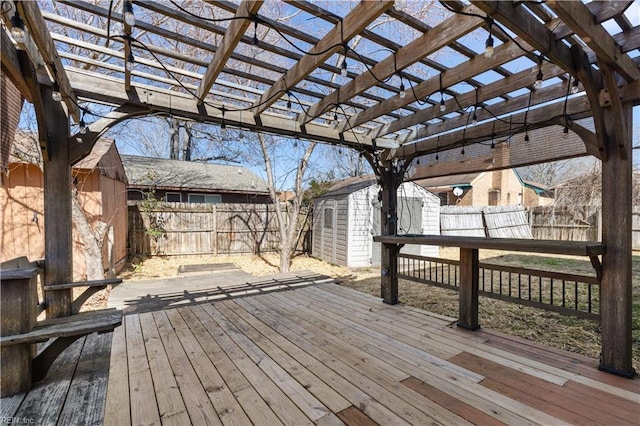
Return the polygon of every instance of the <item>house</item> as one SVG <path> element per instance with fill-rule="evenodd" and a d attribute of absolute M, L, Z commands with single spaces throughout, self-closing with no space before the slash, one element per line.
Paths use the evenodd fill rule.
<path fill-rule="evenodd" d="M 379 266 L 381 253 L 380 244 L 373 242 L 372 237 L 381 233 L 381 203 L 379 199 L 380 188 L 373 176 L 363 176 L 344 180 L 335 184 L 324 194 L 314 200 L 312 232 L 312 256 L 334 264 L 351 267 Z M 398 234 L 439 234 L 439 216 L 440 202 L 438 197 L 412 182 L 402 183 L 398 190 Z M 412 245 L 404 248 L 401 252 L 427 256 L 438 256 L 438 247 Z"/>
<path fill-rule="evenodd" d="M 48 226 L 44 214 L 43 175 L 40 164 L 42 163 L 37 137 L 30 133 L 18 131 L 15 136 L 10 158 L 2 175 L 2 188 L 0 192 L 0 203 L 3 213 L 0 225 L 0 260 L 4 261 L 23 256 L 33 260 L 44 257 L 44 226 Z M 107 226 L 103 248 L 103 267 L 114 272 L 122 268 L 126 260 L 127 250 L 127 232 L 126 179 L 121 160 L 113 140 L 102 138 L 95 145 L 89 155 L 75 165 L 72 171 L 75 186 L 78 191 L 78 201 L 89 225 L 93 227 L 101 220 Z M 85 254 L 85 245 L 74 222 L 73 241 L 73 272 L 74 280 L 86 279 L 87 268 Z"/>
<path fill-rule="evenodd" d="M 123 155 L 122 160 L 129 183 L 128 190 L 128 200 L 142 200 L 145 194 L 154 191 L 157 199 L 169 202 L 208 203 L 216 204 L 223 203 L 271 203 L 271 198 L 268 189 L 264 180 L 248 169 L 240 166 L 212 164 L 127 155 Z"/>
<path fill-rule="evenodd" d="M 515 169 L 498 170 L 463 174 L 422 179 L 414 182 L 440 197 L 441 205 L 476 206 L 497 206 L 520 205 L 527 207 L 532 207 L 551 204 L 553 200 L 549 193 L 548 188 L 543 185 L 523 180 Z"/>

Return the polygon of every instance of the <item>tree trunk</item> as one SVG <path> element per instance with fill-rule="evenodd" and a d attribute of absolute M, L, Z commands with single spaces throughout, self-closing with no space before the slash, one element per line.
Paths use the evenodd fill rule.
<path fill-rule="evenodd" d="M 77 197 L 77 191 L 74 191 L 72 198 L 72 219 L 78 233 L 84 245 L 84 253 L 86 265 L 86 280 L 97 280 L 105 278 L 102 260 L 102 252 L 104 237 L 104 233 L 107 227 L 103 222 L 99 222 L 96 230 L 93 230 L 83 212 Z"/>

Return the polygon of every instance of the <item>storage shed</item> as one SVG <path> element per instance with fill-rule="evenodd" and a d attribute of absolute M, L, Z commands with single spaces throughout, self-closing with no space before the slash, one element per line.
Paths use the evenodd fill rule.
<path fill-rule="evenodd" d="M 380 189 L 373 176 L 363 176 L 344 180 L 332 186 L 329 191 L 314 200 L 312 256 L 337 265 L 352 267 L 376 266 L 380 264 L 380 243 L 373 243 L 372 236 L 381 234 L 381 203 L 378 198 Z M 439 234 L 439 221 L 440 199 L 425 189 L 411 182 L 405 182 L 398 188 L 398 234 Z M 438 256 L 438 247 L 412 245 L 403 248 L 401 252 L 425 256 Z"/>

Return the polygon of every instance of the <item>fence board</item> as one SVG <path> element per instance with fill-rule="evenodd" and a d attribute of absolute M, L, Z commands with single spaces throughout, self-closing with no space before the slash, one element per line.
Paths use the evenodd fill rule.
<path fill-rule="evenodd" d="M 138 204 L 129 205 L 129 252 L 131 256 L 140 255 L 235 254 L 253 254 L 278 251 L 280 247 L 280 237 L 274 206 L 270 204 L 215 204 L 193 203 L 170 203 L 160 202 L 148 212 L 143 212 Z M 156 239 L 150 237 L 146 231 L 152 219 L 161 224 L 163 231 L 162 235 Z"/>
<path fill-rule="evenodd" d="M 524 206 L 491 206 L 482 208 L 488 237 L 493 238 L 508 238 L 531 239 L 533 238 L 527 215 Z"/>
<path fill-rule="evenodd" d="M 472 236 L 485 237 L 485 229 L 481 207 L 441 206 L 440 213 L 441 235 L 468 236 Z"/>

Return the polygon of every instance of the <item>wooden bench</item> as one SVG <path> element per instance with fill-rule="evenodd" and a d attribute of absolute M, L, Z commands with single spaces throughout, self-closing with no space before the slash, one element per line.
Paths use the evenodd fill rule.
<path fill-rule="evenodd" d="M 0 308 L 2 312 L 0 331 L 1 393 L 2 397 L 28 391 L 32 382 L 42 379 L 55 359 L 63 350 L 80 337 L 95 332 L 110 332 L 122 322 L 122 313 L 115 310 L 107 310 L 91 312 L 37 322 L 38 305 L 36 277 L 41 271 L 38 267 L 31 267 L 3 270 L 0 281 L 2 296 L 0 300 Z M 52 339 L 40 353 L 36 354 L 36 343 L 44 342 Z"/>
<path fill-rule="evenodd" d="M 485 249 L 580 256 L 589 257 L 599 279 L 601 278 L 602 268 L 599 256 L 605 253 L 605 245 L 598 242 L 583 242 L 543 240 L 473 237 L 430 235 L 390 235 L 386 236 L 375 236 L 373 241 L 382 243 L 393 253 L 397 254 L 401 247 L 407 244 L 430 245 L 460 248 L 460 279 L 459 314 L 458 327 L 473 330 L 480 328 L 478 320 L 479 259 L 479 249 Z M 389 271 L 396 275 L 395 285 L 397 288 L 397 271 Z"/>
<path fill-rule="evenodd" d="M 122 279 L 118 278 L 111 278 L 109 279 L 82 281 L 43 286 L 43 290 L 46 291 L 62 290 L 81 287 L 87 287 L 87 289 L 75 299 L 72 301 L 71 312 L 76 315 L 80 310 L 81 306 L 94 294 L 106 288 L 107 285 L 114 285 L 122 283 Z"/>

